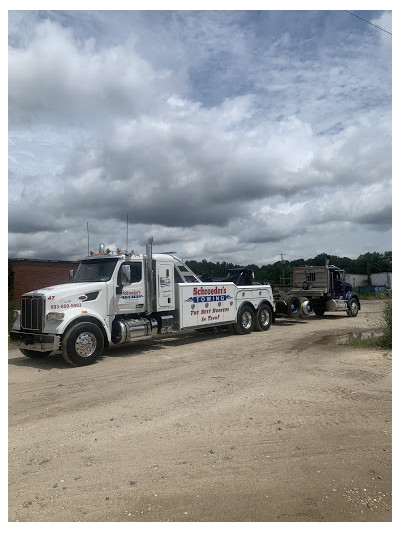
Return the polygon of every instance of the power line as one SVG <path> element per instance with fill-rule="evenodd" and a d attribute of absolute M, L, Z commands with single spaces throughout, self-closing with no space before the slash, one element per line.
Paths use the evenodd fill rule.
<path fill-rule="evenodd" d="M 389 34 L 390 35 L 392 35 L 392 33 L 378 26 L 363 18 L 347 10 L 344 10 L 351 15 L 352 15 L 369 24 L 379 29 L 380 30 L 385 32 Z"/>

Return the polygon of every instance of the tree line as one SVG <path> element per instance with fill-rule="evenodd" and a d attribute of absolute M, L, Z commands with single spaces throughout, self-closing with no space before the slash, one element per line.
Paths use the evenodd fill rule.
<path fill-rule="evenodd" d="M 329 259 L 329 263 L 333 264 L 349 273 L 355 274 L 368 275 L 375 273 L 392 271 L 392 252 L 388 251 L 383 253 L 373 252 L 362 254 L 356 259 L 351 259 L 347 257 L 341 257 L 324 253 L 319 254 L 313 258 L 306 259 L 302 258 L 291 261 L 278 261 L 273 264 L 260 266 L 252 264 L 246 265 L 240 265 L 227 262 L 212 262 L 204 259 L 200 261 L 190 260 L 186 262 L 193 271 L 204 279 L 210 279 L 214 277 L 223 277 L 227 275 L 229 269 L 244 267 L 253 270 L 255 275 L 255 281 L 263 283 L 266 282 L 277 284 L 289 283 L 292 276 L 293 268 L 299 266 L 318 266 L 325 265 L 327 256 Z"/>

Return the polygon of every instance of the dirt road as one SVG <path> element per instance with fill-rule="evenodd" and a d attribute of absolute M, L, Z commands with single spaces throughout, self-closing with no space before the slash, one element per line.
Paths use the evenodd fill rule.
<path fill-rule="evenodd" d="M 391 353 L 331 344 L 332 335 L 377 327 L 381 302 L 366 301 L 356 319 L 339 313 L 306 320 L 278 320 L 269 331 L 242 336 L 226 333 L 194 333 L 110 348 L 94 366 L 70 368 L 58 354 L 38 362 L 29 360 L 13 348 L 9 350 L 9 521 L 276 521 L 391 521 Z"/>

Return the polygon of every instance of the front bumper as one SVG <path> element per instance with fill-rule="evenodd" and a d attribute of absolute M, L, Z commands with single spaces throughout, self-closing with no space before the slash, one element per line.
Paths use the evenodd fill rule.
<path fill-rule="evenodd" d="M 49 334 L 35 333 L 16 331 L 10 331 L 10 342 L 20 348 L 32 350 L 42 352 L 58 350 L 60 345 L 60 336 Z"/>

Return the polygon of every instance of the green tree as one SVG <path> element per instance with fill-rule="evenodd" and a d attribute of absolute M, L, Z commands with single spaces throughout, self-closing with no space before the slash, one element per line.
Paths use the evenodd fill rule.
<path fill-rule="evenodd" d="M 373 252 L 362 254 L 356 259 L 328 254 L 324 252 L 317 255 L 313 258 L 306 259 L 302 258 L 284 262 L 278 261 L 273 264 L 259 266 L 254 264 L 244 265 L 239 265 L 223 261 L 215 263 L 204 259 L 200 261 L 193 260 L 187 261 L 188 266 L 198 275 L 221 277 L 226 276 L 229 269 L 242 267 L 252 269 L 255 274 L 255 281 L 262 283 L 267 282 L 274 284 L 280 284 L 282 277 L 290 278 L 294 267 L 307 265 L 312 266 L 318 266 L 325 265 L 327 256 L 329 256 L 329 264 L 333 264 L 345 270 L 349 273 L 366 275 L 378 272 L 392 272 L 392 252 L 388 251 L 383 253 Z"/>

